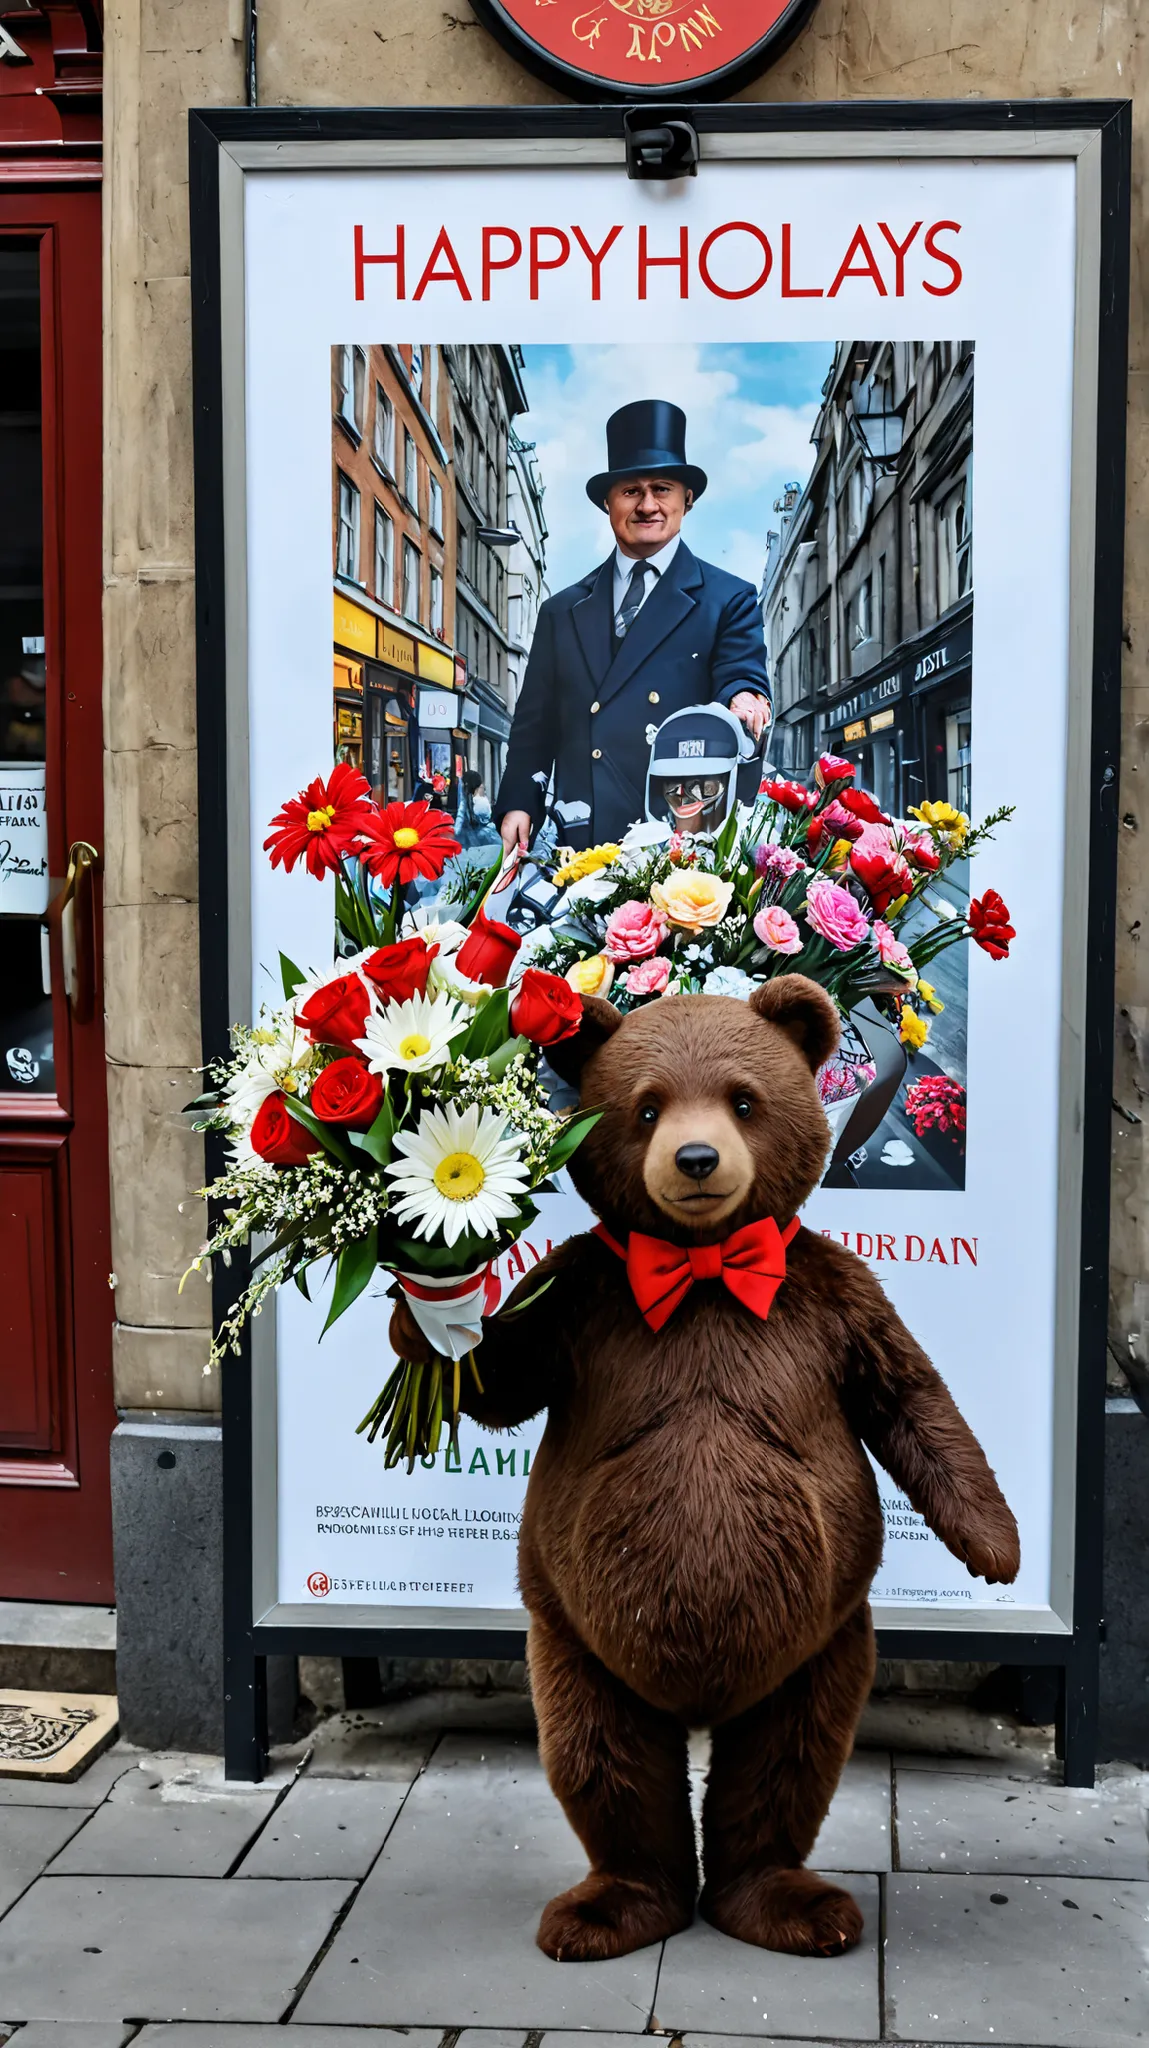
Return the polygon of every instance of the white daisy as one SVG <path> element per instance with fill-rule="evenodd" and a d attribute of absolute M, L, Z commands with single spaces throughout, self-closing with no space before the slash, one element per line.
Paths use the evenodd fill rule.
<path fill-rule="evenodd" d="M 398 1132 L 393 1142 L 405 1159 L 387 1165 L 384 1171 L 394 1179 L 395 1202 L 391 1213 L 403 1224 L 415 1223 L 414 1236 L 429 1239 L 439 1230 L 449 1247 L 467 1230 L 485 1236 L 498 1236 L 500 1222 L 514 1216 L 526 1187 L 527 1172 L 517 1141 L 507 1135 L 504 1120 L 496 1112 L 473 1105 L 460 1112 L 450 1104 L 425 1111 L 415 1132 Z"/>
<path fill-rule="evenodd" d="M 401 937 L 405 939 L 415 936 L 421 937 L 427 947 L 439 946 L 441 957 L 455 954 L 466 939 L 468 930 L 463 924 L 441 913 L 440 905 L 435 903 L 428 906 L 420 906 L 406 913 L 401 924 Z"/>
<path fill-rule="evenodd" d="M 412 1073 L 424 1072 L 443 1063 L 450 1041 L 459 1031 L 464 1015 L 456 1004 L 441 996 L 417 995 L 401 1002 L 391 1002 L 380 1012 L 367 1017 L 365 1036 L 356 1042 L 372 1071 L 381 1074 L 396 1070 Z"/>

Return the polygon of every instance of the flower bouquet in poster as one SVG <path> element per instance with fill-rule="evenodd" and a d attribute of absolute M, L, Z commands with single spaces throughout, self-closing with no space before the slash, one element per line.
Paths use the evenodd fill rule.
<path fill-rule="evenodd" d="M 308 1275 L 318 1262 L 334 1265 L 334 1289 L 325 1330 L 361 1295 L 381 1267 L 391 1275 L 436 1354 L 429 1365 L 399 1361 L 360 1429 L 385 1436 L 387 1466 L 438 1450 L 444 1428 L 456 1439 L 463 1368 L 481 1384 L 476 1356 L 492 1264 L 538 1215 L 534 1200 L 597 1119 L 553 1115 L 538 1070 L 541 1048 L 578 1029 L 582 1004 L 568 981 L 534 969 L 506 988 L 521 939 L 482 909 L 502 856 L 455 917 L 403 911 L 412 881 L 435 881 L 458 848 L 448 817 L 425 802 L 374 805 L 362 775 L 344 764 L 284 805 L 264 843 L 272 864 L 335 876 L 339 927 L 348 953 L 323 973 L 306 973 L 281 954 L 284 1001 L 252 1027 L 232 1029 L 232 1056 L 209 1069 L 213 1087 L 192 1106 L 200 1125 L 226 1133 L 231 1163 L 206 1192 L 218 1220 L 193 1269 L 252 1243 L 251 1277 L 216 1340 L 214 1356 L 238 1347 L 239 1330 L 275 1290 L 292 1281 L 308 1296 Z"/>
<path fill-rule="evenodd" d="M 782 973 L 801 972 L 826 987 L 844 1017 L 843 1048 L 819 1073 L 819 1089 L 832 1127 L 875 1075 L 865 1042 L 850 1021 L 868 999 L 911 1057 L 927 1042 L 932 1017 L 943 1008 L 928 972 L 942 951 L 971 939 L 994 959 L 1006 958 L 1014 933 L 1004 901 L 990 888 L 963 913 L 935 885 L 955 861 L 968 859 L 1013 811 L 1005 806 L 977 825 L 946 802 L 923 802 L 903 821 L 889 816 L 868 791 L 854 787 L 854 764 L 826 753 L 817 761 L 811 786 L 767 776 L 753 805 L 736 807 L 716 834 L 685 835 L 654 824 L 633 827 L 622 843 L 596 846 L 557 863 L 552 880 L 564 891 L 530 945 L 530 957 L 584 993 L 599 994 L 626 1011 L 667 994 L 698 992 L 748 998 L 757 984 Z"/>

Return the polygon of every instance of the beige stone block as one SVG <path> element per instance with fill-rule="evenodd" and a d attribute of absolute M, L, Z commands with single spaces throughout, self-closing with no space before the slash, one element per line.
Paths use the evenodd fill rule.
<path fill-rule="evenodd" d="M 220 1368 L 210 1362 L 210 1329 L 146 1327 L 116 1323 L 113 1330 L 114 1397 L 118 1408 L 180 1410 L 199 1413 L 217 1413 L 220 1406 Z"/>
<path fill-rule="evenodd" d="M 167 901 L 194 901 L 197 894 L 197 756 L 193 750 L 156 746 L 105 756 L 105 906 L 120 906 Z"/>
<path fill-rule="evenodd" d="M 563 100 L 517 62 L 478 24 L 466 0 L 452 0 L 450 5 L 427 5 L 425 0 L 389 0 L 385 9 L 367 0 L 260 0 L 258 58 L 260 100 L 262 104 L 309 105 L 353 105 L 564 104 Z"/>
<path fill-rule="evenodd" d="M 180 1112 L 202 1089 L 202 1077 L 188 1066 L 172 1068 L 108 1065 L 109 1148 L 116 1316 L 125 1325 L 154 1325 L 166 1329 L 202 1329 L 210 1324 L 210 1296 L 207 1283 L 193 1275 L 180 1295 L 179 1284 L 206 1236 L 206 1209 L 195 1193 L 204 1183 L 203 1139 Z"/>
<path fill-rule="evenodd" d="M 198 912 L 194 902 L 166 902 L 107 907 L 104 919 L 105 1042 L 109 1063 L 146 1067 L 196 1067 L 201 1059 L 198 978 Z"/>
<path fill-rule="evenodd" d="M 197 106 L 225 106 L 243 102 L 243 77 L 240 50 L 228 40 L 226 59 L 221 44 L 182 53 L 175 60 L 166 52 L 141 53 L 140 152 L 145 171 L 139 186 L 139 238 L 142 275 L 152 280 L 187 275 L 190 264 L 188 190 L 188 109 Z"/>
<path fill-rule="evenodd" d="M 155 747 L 193 749 L 196 741 L 194 584 L 189 570 L 179 577 L 151 582 L 139 581 L 135 575 L 112 579 L 104 589 L 105 744 L 114 752 L 127 752 Z"/>
<path fill-rule="evenodd" d="M 138 286 L 138 344 L 137 410 L 125 420 L 126 433 L 121 458 L 129 467 L 128 487 L 134 480 L 137 492 L 136 540 L 141 570 L 155 563 L 167 574 L 174 566 L 190 570 L 194 561 L 190 285 L 186 276 L 154 277 Z"/>

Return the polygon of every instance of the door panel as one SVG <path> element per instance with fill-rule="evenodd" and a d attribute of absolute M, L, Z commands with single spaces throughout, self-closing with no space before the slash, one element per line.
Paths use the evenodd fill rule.
<path fill-rule="evenodd" d="M 57 902 L 74 843 L 102 846 L 100 205 L 98 189 L 26 189 L 0 179 L 0 1598 L 110 1602 L 112 1595 L 108 1445 L 115 1418 L 112 1398 L 108 1162 L 97 877 L 94 949 L 95 1002 L 68 1001 Z"/>

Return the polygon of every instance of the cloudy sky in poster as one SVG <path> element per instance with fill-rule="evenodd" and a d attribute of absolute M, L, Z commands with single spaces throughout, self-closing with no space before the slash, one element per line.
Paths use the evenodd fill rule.
<path fill-rule="evenodd" d="M 694 553 L 759 585 L 762 575 L 768 529 L 779 524 L 772 505 L 788 481 L 806 481 L 813 457 L 810 439 L 833 349 L 829 344 L 525 345 L 525 378 L 530 410 L 515 423 L 524 440 L 536 440 L 548 527 L 547 584 L 552 593 L 579 579 L 606 557 L 611 538 L 607 520 L 585 497 L 586 478 L 605 467 L 605 421 L 617 407 L 640 398 L 664 397 L 680 405 L 687 415 L 687 458 L 708 472 L 708 490 L 690 514 L 683 533 Z"/>

